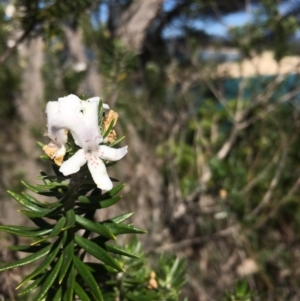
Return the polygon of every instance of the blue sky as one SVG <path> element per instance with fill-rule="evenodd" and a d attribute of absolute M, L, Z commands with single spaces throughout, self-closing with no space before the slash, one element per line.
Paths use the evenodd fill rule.
<path fill-rule="evenodd" d="M 191 25 L 198 29 L 203 29 L 207 33 L 213 35 L 225 37 L 227 34 L 228 27 L 235 26 L 240 26 L 244 25 L 251 20 L 253 11 L 258 7 L 250 6 L 250 12 L 246 14 L 246 11 L 237 12 L 235 13 L 229 14 L 224 17 L 220 21 L 216 20 L 198 20 L 194 22 Z M 176 21 L 172 23 L 174 23 L 164 30 L 164 36 L 168 37 L 181 35 L 180 24 Z M 291 6 L 299 0 L 289 0 L 279 5 L 279 10 L 282 14 L 288 11 Z M 167 11 L 172 9 L 177 2 L 174 0 L 165 0 L 163 8 L 166 12 Z"/>
<path fill-rule="evenodd" d="M 243 26 L 246 22 L 251 20 L 251 14 L 250 16 L 244 11 L 240 12 L 229 14 L 222 18 L 221 22 L 214 20 L 202 20 L 200 19 L 192 23 L 191 25 L 198 29 L 202 29 L 209 34 L 219 36 L 225 37 L 227 34 L 228 27 L 233 26 Z M 169 37 L 181 35 L 182 33 L 180 29 L 181 26 L 180 21 L 176 20 L 164 30 L 163 35 L 165 37 Z M 108 10 L 106 4 L 101 4 L 100 18 L 101 22 L 106 23 L 108 16 Z M 279 5 L 280 12 L 282 13 L 286 12 L 291 5 L 300 0 L 290 0 Z M 163 6 L 163 10 L 168 11 L 172 9 L 176 4 L 176 0 L 165 0 Z M 250 12 L 256 9 L 253 5 L 250 9 Z"/>

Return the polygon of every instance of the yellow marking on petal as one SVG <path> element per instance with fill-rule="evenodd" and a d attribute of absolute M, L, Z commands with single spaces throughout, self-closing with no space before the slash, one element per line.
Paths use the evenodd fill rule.
<path fill-rule="evenodd" d="M 57 147 L 53 144 L 51 143 L 49 144 L 44 146 L 43 149 L 47 156 L 51 158 L 52 159 L 54 158 L 57 151 Z"/>
<path fill-rule="evenodd" d="M 110 143 L 114 142 L 117 138 L 117 136 L 115 130 L 110 130 L 112 131 L 108 134 L 107 139 L 107 141 Z"/>
<path fill-rule="evenodd" d="M 64 158 L 64 154 L 58 154 L 59 148 L 56 144 L 52 143 L 48 143 L 50 144 L 44 146 L 43 149 L 47 156 L 54 160 L 55 163 L 59 166 L 63 165 L 62 164 L 63 158 Z"/>
<path fill-rule="evenodd" d="M 111 110 L 110 110 L 107 115 L 108 116 L 105 116 L 103 124 L 104 126 L 104 132 L 108 129 L 112 121 L 113 121 L 113 128 L 116 124 L 119 116 L 115 111 Z M 117 137 L 115 130 L 112 129 L 108 135 L 107 137 L 107 141 L 111 143 L 115 141 Z"/>
<path fill-rule="evenodd" d="M 115 126 L 117 122 L 119 115 L 115 111 L 111 110 L 110 110 L 107 115 L 106 117 L 105 115 L 104 122 L 104 128 L 106 131 L 113 119 L 114 121 L 113 126 Z"/>
<path fill-rule="evenodd" d="M 61 166 L 63 161 L 64 156 L 62 155 L 58 155 L 60 156 L 56 156 L 54 159 L 54 162 L 59 166 Z"/>

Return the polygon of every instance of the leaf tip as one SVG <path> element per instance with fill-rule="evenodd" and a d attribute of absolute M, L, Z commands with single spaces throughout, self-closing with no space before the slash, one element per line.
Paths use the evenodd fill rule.
<path fill-rule="evenodd" d="M 17 290 L 26 282 L 23 281 L 14 289 Z"/>

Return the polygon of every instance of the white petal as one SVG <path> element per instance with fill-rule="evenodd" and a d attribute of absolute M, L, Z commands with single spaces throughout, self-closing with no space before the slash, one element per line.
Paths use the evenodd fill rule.
<path fill-rule="evenodd" d="M 48 127 L 50 126 L 54 127 L 58 129 L 64 129 L 71 130 L 71 128 L 75 126 L 79 126 L 83 121 L 83 117 L 81 113 L 81 100 L 75 95 L 72 94 L 65 97 L 59 98 L 57 102 L 48 102 L 46 110 L 48 117 Z"/>
<path fill-rule="evenodd" d="M 98 128 L 98 103 L 95 101 L 87 102 L 89 101 L 84 101 L 82 102 L 82 106 L 83 116 L 85 121 L 88 126 L 92 126 L 93 127 L 97 126 Z"/>
<path fill-rule="evenodd" d="M 128 151 L 128 147 L 127 146 L 117 149 L 109 147 L 104 145 L 100 145 L 98 149 L 98 153 L 99 157 L 106 160 L 115 161 L 119 160 L 125 156 Z"/>
<path fill-rule="evenodd" d="M 51 126 L 48 129 L 48 135 L 51 140 L 55 143 L 60 146 L 66 144 L 68 138 L 67 134 L 67 130 L 63 129 L 59 129 L 55 127 Z"/>
<path fill-rule="evenodd" d="M 47 116 L 48 118 L 52 115 L 58 112 L 59 108 L 58 110 L 58 102 L 56 101 L 50 101 L 47 103 L 46 110 Z"/>
<path fill-rule="evenodd" d="M 86 163 L 86 159 L 84 150 L 82 149 L 80 149 L 70 158 L 62 164 L 59 170 L 61 172 L 66 176 L 77 172 L 79 171 L 81 166 L 82 166 Z"/>
<path fill-rule="evenodd" d="M 73 94 L 71 94 L 65 97 L 62 97 L 58 99 L 59 107 L 59 111 L 65 113 L 71 113 L 69 112 L 75 113 L 79 113 L 81 109 L 81 102 L 80 98 Z"/>
<path fill-rule="evenodd" d="M 96 102 L 99 106 L 100 98 L 101 97 L 93 97 L 86 100 L 88 102 Z"/>
<path fill-rule="evenodd" d="M 66 131 L 61 129 L 54 126 L 53 125 L 53 120 L 58 113 L 59 115 L 58 108 L 58 102 L 56 101 L 52 101 L 47 103 L 46 109 L 47 117 L 47 121 L 48 135 L 51 140 L 56 143 L 60 144 L 64 144 L 67 142 L 67 138 Z"/>
<path fill-rule="evenodd" d="M 80 129 L 82 128 L 82 124 L 84 127 L 84 122 L 82 114 L 78 113 L 72 113 L 74 114 L 67 112 L 57 112 L 59 113 L 53 115 L 49 120 L 49 125 L 58 129 L 64 129 L 71 130 L 78 127 Z"/>
<path fill-rule="evenodd" d="M 86 100 L 88 102 L 93 102 L 93 101 L 97 102 L 97 103 L 99 107 L 100 97 L 93 97 Z M 105 103 L 103 103 L 102 106 L 104 109 L 110 109 L 109 105 Z"/>
<path fill-rule="evenodd" d="M 59 156 L 65 157 L 64 156 L 66 153 L 66 148 L 63 144 L 58 150 L 56 154 L 56 157 Z"/>
<path fill-rule="evenodd" d="M 86 132 L 82 133 L 84 139 L 82 139 L 84 144 L 85 145 L 81 145 L 86 149 L 96 150 L 98 146 L 103 140 L 102 136 L 101 135 L 98 123 L 98 103 L 95 99 L 94 101 L 83 101 L 82 104 L 83 117 L 86 127 L 85 126 L 85 131 Z"/>
<path fill-rule="evenodd" d="M 54 102 L 50 103 L 47 112 L 49 113 L 48 124 L 48 134 L 52 140 L 60 143 L 61 144 L 66 143 L 67 139 L 65 130 L 69 130 L 72 134 L 76 144 L 85 150 L 97 151 L 99 143 L 103 141 L 98 124 L 98 111 L 99 97 L 94 97 L 86 101 L 82 101 L 75 95 L 72 94 L 66 97 L 59 98 L 57 104 Z M 58 111 L 56 110 L 58 105 Z"/>
<path fill-rule="evenodd" d="M 111 190 L 113 186 L 113 185 L 107 173 L 105 165 L 101 159 L 99 159 L 97 155 L 96 155 L 89 157 L 88 163 L 88 167 L 91 173 L 92 177 L 98 188 L 102 189 L 103 190 Z"/>
<path fill-rule="evenodd" d="M 54 128 L 59 129 L 65 129 L 70 130 L 73 136 L 75 143 L 86 150 L 97 150 L 99 144 L 103 139 L 100 133 L 98 126 L 98 119 L 96 122 L 94 119 L 94 124 L 87 124 L 82 113 L 76 114 L 78 113 L 70 114 L 60 112 L 56 114 L 51 119 L 51 123 Z"/>

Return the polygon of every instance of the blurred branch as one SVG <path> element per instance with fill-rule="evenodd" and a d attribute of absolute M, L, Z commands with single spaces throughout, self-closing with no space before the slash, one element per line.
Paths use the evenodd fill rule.
<path fill-rule="evenodd" d="M 288 202 L 289 202 L 291 197 L 296 193 L 300 186 L 300 177 L 297 178 L 297 179 L 289 190 L 278 202 L 270 211 L 255 224 L 255 229 L 263 227 L 270 218 L 274 217 L 280 208 Z"/>
<path fill-rule="evenodd" d="M 166 26 L 168 24 L 176 17 L 183 12 L 182 11 L 182 10 L 190 5 L 189 1 L 184 1 L 184 0 L 179 3 L 172 9 L 171 10 L 166 12 L 162 12 L 156 19 L 159 23 L 155 30 L 155 35 L 161 35 L 161 33 L 165 25 Z"/>
<path fill-rule="evenodd" d="M 263 118 L 281 104 L 288 101 L 295 96 L 300 93 L 300 89 L 296 89 L 288 93 L 280 98 L 275 104 L 271 104 L 260 113 L 257 115 L 249 119 L 242 122 L 241 118 L 246 116 L 245 112 L 250 110 L 247 108 L 243 113 L 241 103 L 241 92 L 239 92 L 239 96 L 237 99 L 237 105 L 235 114 L 234 119 L 234 123 L 232 127 L 232 130 L 229 137 L 225 142 L 217 154 L 217 158 L 222 161 L 227 155 L 234 144 L 235 141 L 240 130 L 244 129 L 254 123 Z M 281 77 L 277 77 L 278 80 L 269 87 L 266 98 L 261 98 L 262 100 L 258 102 L 265 102 L 268 100 L 267 96 L 271 96 L 274 92 L 276 86 L 283 80 Z M 243 81 L 239 84 L 242 85 Z"/>
<path fill-rule="evenodd" d="M 262 112 L 251 118 L 239 124 L 239 129 L 243 129 L 263 118 L 278 107 L 280 105 L 291 100 L 294 97 L 300 93 L 300 88 L 298 88 L 288 93 L 281 97 L 278 101 L 267 106 Z"/>
<path fill-rule="evenodd" d="M 278 159 L 279 158 L 279 154 L 280 150 L 278 150 L 270 161 L 258 175 L 250 181 L 247 184 L 241 191 L 241 194 L 243 194 L 251 190 L 255 185 L 259 183 L 259 182 L 269 171 L 274 164 Z"/>
<path fill-rule="evenodd" d="M 162 5 L 164 0 L 153 0 L 141 1 L 133 1 L 129 8 L 124 11 L 121 16 L 120 21 L 119 27 L 117 31 L 117 35 L 128 48 L 132 51 L 136 53 L 141 52 L 148 28 L 156 16 Z"/>
<path fill-rule="evenodd" d="M 0 57 L 0 66 L 4 64 L 6 61 L 13 53 L 16 49 L 24 40 L 28 38 L 31 32 L 34 29 L 35 23 L 34 21 L 33 23 L 31 23 L 27 30 L 23 32 L 21 36 L 20 36 L 12 47 L 7 48 L 7 49 Z"/>
<path fill-rule="evenodd" d="M 220 160 L 223 160 L 228 154 L 234 144 L 235 140 L 236 142 L 237 135 L 239 131 L 237 127 L 234 124 L 232 127 L 232 130 L 228 139 L 223 144 L 221 148 L 218 152 L 217 154 L 217 158 Z"/>
<path fill-rule="evenodd" d="M 242 106 L 243 95 L 243 91 L 245 86 L 245 80 L 242 78 L 239 84 L 239 88 L 238 93 L 236 108 L 234 115 L 234 122 L 229 138 L 225 142 L 217 154 L 217 158 L 222 161 L 227 155 L 231 149 L 235 142 L 239 131 L 239 127 L 238 126 L 240 122 L 243 115 Z"/>
<path fill-rule="evenodd" d="M 284 147 L 280 162 L 279 163 L 277 169 L 273 178 L 271 182 L 270 183 L 269 187 L 262 200 L 254 209 L 249 215 L 250 216 L 258 215 L 262 208 L 269 204 L 271 198 L 275 189 L 277 186 L 283 169 L 284 169 L 288 152 L 289 147 Z"/>
<path fill-rule="evenodd" d="M 160 247 L 154 247 L 148 250 L 148 252 L 153 252 L 158 253 L 170 251 L 172 250 L 173 251 L 189 247 L 193 245 L 197 245 L 205 243 L 214 239 L 217 239 L 231 235 L 238 232 L 239 228 L 237 225 L 235 225 L 219 231 L 211 235 L 209 235 L 202 237 L 196 237 L 182 240 L 178 242 L 170 243 L 164 245 Z"/>
<path fill-rule="evenodd" d="M 228 106 L 226 98 L 222 94 L 220 90 L 221 89 L 216 89 L 212 83 L 205 77 L 203 79 L 206 84 L 211 91 L 214 95 L 218 101 L 224 108 L 230 117 L 233 119 L 233 115 Z"/>

